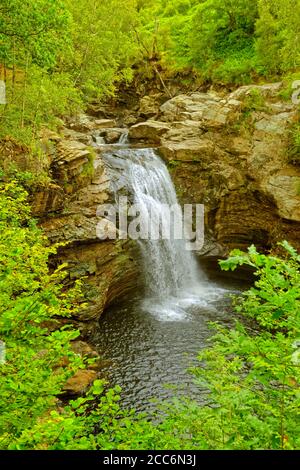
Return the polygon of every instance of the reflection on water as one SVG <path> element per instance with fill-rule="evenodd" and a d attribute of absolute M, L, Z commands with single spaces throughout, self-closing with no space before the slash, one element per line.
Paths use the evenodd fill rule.
<path fill-rule="evenodd" d="M 94 342 L 102 356 L 107 360 L 103 373 L 107 375 L 112 385 L 119 384 L 123 390 L 123 405 L 133 407 L 139 410 L 149 409 L 152 398 L 165 399 L 173 396 L 174 390 L 165 387 L 165 383 L 180 387 L 179 392 L 201 401 L 203 394 L 193 383 L 193 378 L 186 370 L 194 362 L 198 351 L 203 348 L 210 333 L 208 321 L 218 321 L 228 324 L 232 318 L 232 311 L 228 294 L 236 288 L 231 281 L 227 286 L 224 280 L 210 279 L 197 264 L 195 253 L 187 250 L 185 241 L 172 237 L 163 237 L 162 221 L 168 220 L 169 208 L 178 206 L 176 192 L 167 168 L 154 149 L 135 149 L 127 147 L 112 151 L 108 150 L 104 156 L 108 165 L 116 174 L 114 190 L 118 201 L 118 192 L 122 187 L 122 178 L 126 175 L 127 186 L 139 208 L 139 219 L 142 226 L 151 228 L 150 233 L 157 236 L 139 240 L 141 275 L 144 279 L 145 295 L 129 299 L 121 305 L 110 309 L 103 317 L 94 336 Z M 183 224 L 183 213 L 179 209 L 179 219 Z"/>
<path fill-rule="evenodd" d="M 201 401 L 201 390 L 193 384 L 193 375 L 187 372 L 187 368 L 196 361 L 197 352 L 207 344 L 206 340 L 212 334 L 207 323 L 211 321 L 219 321 L 230 326 L 233 315 L 229 294 L 241 287 L 232 281 L 226 283 L 218 281 L 210 285 L 205 299 L 195 298 L 182 299 L 181 304 L 177 306 L 185 314 L 169 318 L 163 310 L 159 316 L 157 308 L 152 309 L 150 304 L 148 310 L 143 301 L 139 297 L 128 299 L 122 304 L 109 309 L 102 318 L 99 324 L 99 330 L 95 332 L 94 341 L 101 356 L 109 360 L 103 371 L 113 385 L 119 384 L 122 388 L 122 404 L 140 411 L 148 410 L 153 405 L 152 398 L 165 399 L 171 398 L 174 394 L 173 388 L 164 386 L 169 384 L 180 388 L 175 394 L 184 394 Z"/>

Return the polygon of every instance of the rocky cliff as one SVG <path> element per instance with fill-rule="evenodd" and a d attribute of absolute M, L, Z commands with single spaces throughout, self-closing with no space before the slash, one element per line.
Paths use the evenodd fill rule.
<path fill-rule="evenodd" d="M 242 87 L 231 93 L 221 95 L 214 92 L 179 95 L 162 103 L 160 95 L 142 97 L 139 110 L 125 112 L 123 117 L 118 115 L 119 128 L 112 115 L 88 117 L 84 115 L 69 121 L 59 134 L 45 130 L 41 139 L 44 153 L 49 157 L 43 164 L 51 178 L 48 182 L 35 188 L 32 195 L 33 211 L 51 241 L 67 243 L 59 251 L 57 262 L 68 263 L 69 281 L 84 278 L 84 293 L 89 307 L 82 310 L 79 320 L 84 321 L 98 318 L 106 307 L 137 287 L 140 277 L 137 250 L 133 242 L 125 240 L 102 241 L 97 238 L 96 227 L 99 220 L 96 213 L 99 204 L 113 202 L 117 191 L 127 183 L 122 180 L 122 172 L 111 171 L 109 159 L 105 158 L 103 143 L 109 144 L 117 142 L 127 131 L 125 125 L 130 123 L 129 136 L 131 142 L 140 146 L 155 146 L 167 164 L 175 184 L 181 203 L 204 203 L 206 210 L 206 242 L 201 254 L 221 256 L 234 247 L 245 248 L 254 242 L 259 248 L 268 249 L 285 238 L 300 249 L 300 169 L 287 161 L 291 125 L 298 120 L 297 108 L 289 101 L 283 101 L 279 96 L 281 84 L 268 85 Z M 9 142 L 4 142 L 2 152 L 8 160 L 12 158 L 24 171 L 24 149 L 11 146 Z"/>
<path fill-rule="evenodd" d="M 110 240 L 102 241 L 97 237 L 96 226 L 101 219 L 97 215 L 97 207 L 103 203 L 115 203 L 113 182 L 101 151 L 95 144 L 96 139 L 105 139 L 110 140 L 113 134 L 119 138 L 124 131 L 113 127 L 116 123 L 106 120 L 90 120 L 82 116 L 79 125 L 77 120 L 76 130 L 64 127 L 60 135 L 49 132 L 44 133 L 43 140 L 50 157 L 49 171 L 53 182 L 33 193 L 32 198 L 33 214 L 39 218 L 41 225 L 51 242 L 66 243 L 59 251 L 56 262 L 67 263 L 70 281 L 77 279 L 84 279 L 83 290 L 88 307 L 82 310 L 78 320 L 83 321 L 97 319 L 106 307 L 126 294 L 138 284 L 137 254 L 134 244 L 129 240 Z"/>
<path fill-rule="evenodd" d="M 178 195 L 182 203 L 204 203 L 206 208 L 206 243 L 202 253 L 221 254 L 234 247 L 246 248 L 252 243 L 263 249 L 271 248 L 278 240 L 287 239 L 296 247 L 300 248 L 300 168 L 288 163 L 288 149 L 290 138 L 290 129 L 298 117 L 298 108 L 289 101 L 283 101 L 279 96 L 282 86 L 281 82 L 269 85 L 242 87 L 230 94 L 204 93 L 194 93 L 187 95 L 178 95 L 157 108 L 155 117 L 131 127 L 129 134 L 132 141 L 143 141 L 157 146 L 161 155 L 168 165 L 177 189 Z"/>

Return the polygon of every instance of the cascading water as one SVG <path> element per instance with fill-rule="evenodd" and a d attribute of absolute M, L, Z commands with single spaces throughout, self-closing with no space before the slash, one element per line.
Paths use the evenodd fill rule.
<path fill-rule="evenodd" d="M 169 296 L 178 296 L 184 290 L 196 283 L 199 277 L 198 268 L 191 252 L 185 249 L 185 239 L 174 239 L 174 233 L 170 230 L 168 238 L 148 239 L 139 241 L 144 262 L 144 267 L 149 293 L 161 300 Z M 141 223 L 148 228 L 149 232 L 162 236 L 161 229 L 162 222 L 168 217 L 168 208 L 173 207 L 179 207 L 175 190 L 166 166 L 156 154 L 152 148 L 133 151 L 129 167 L 130 177 L 134 194 L 134 202 L 139 206 Z M 181 210 L 179 216 L 183 219 Z"/>
<path fill-rule="evenodd" d="M 201 402 L 207 400 L 207 392 L 195 386 L 193 377 L 186 371 L 194 363 L 194 359 L 211 334 L 206 322 L 216 321 L 229 325 L 232 317 L 229 298 L 223 294 L 232 291 L 232 283 L 228 286 L 222 281 L 207 279 L 196 263 L 194 253 L 186 250 L 185 240 L 169 239 L 142 239 L 138 241 L 143 262 L 140 264 L 145 275 L 146 295 L 138 288 L 122 303 L 111 307 L 101 319 L 100 328 L 96 331 L 94 340 L 101 356 L 108 360 L 102 371 L 108 378 L 112 385 L 120 384 L 124 391 L 122 395 L 122 406 L 145 411 L 155 407 L 151 398 L 171 399 L 177 386 L 176 396 L 187 396 Z M 103 155 L 116 201 L 123 195 L 130 195 L 130 201 L 138 204 L 140 221 L 156 233 L 158 219 L 153 214 L 164 216 L 164 204 L 172 205 L 177 202 L 175 190 L 166 167 L 153 149 L 140 149 L 124 146 L 111 148 Z M 164 387 L 169 383 L 173 387 Z"/>
<path fill-rule="evenodd" d="M 145 309 L 158 315 L 165 320 L 181 320 L 187 313 L 185 308 L 192 304 L 203 302 L 203 286 L 207 286 L 205 276 L 197 265 L 193 252 L 186 249 L 186 240 L 175 238 L 171 223 L 170 236 L 165 238 L 160 236 L 149 237 L 149 233 L 162 235 L 162 221 L 166 219 L 170 206 L 179 208 L 179 218 L 183 219 L 183 215 L 177 200 L 175 189 L 166 166 L 154 150 L 149 149 L 124 149 L 114 152 L 114 158 L 122 160 L 127 179 L 134 198 L 134 202 L 138 207 L 140 225 L 147 228 L 148 237 L 138 240 L 142 255 L 146 286 L 146 298 L 143 305 Z M 206 287 L 205 291 L 206 297 L 208 292 Z"/>

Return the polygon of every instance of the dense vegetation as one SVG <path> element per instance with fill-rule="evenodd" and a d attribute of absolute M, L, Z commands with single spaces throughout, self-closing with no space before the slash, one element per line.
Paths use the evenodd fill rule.
<path fill-rule="evenodd" d="M 58 318 L 68 319 L 82 304 L 79 285 L 68 287 L 64 282 L 64 266 L 50 273 L 47 261 L 57 248 L 50 245 L 31 216 L 26 193 L 21 182 L 29 176 L 18 174 L 16 178 L 0 174 L 0 449 L 300 449 L 299 393 L 300 371 L 300 256 L 285 242 L 281 245 L 282 257 L 259 254 L 253 246 L 245 253 L 235 251 L 228 260 L 221 263 L 222 269 L 235 269 L 238 265 L 247 264 L 256 269 L 256 285 L 235 301 L 237 316 L 235 328 L 229 330 L 214 324 L 215 333 L 210 347 L 199 354 L 199 366 L 191 370 L 200 388 L 207 390 L 207 404 L 201 407 L 187 399 L 163 405 L 163 413 L 159 412 L 155 427 L 149 417 L 121 410 L 118 403 L 120 389 L 108 389 L 104 382 L 97 380 L 86 396 L 71 401 L 65 406 L 59 401 L 65 381 L 88 362 L 74 353 L 70 344 L 80 335 L 67 321 L 63 328 Z M 131 81 L 136 73 L 149 78 L 177 75 L 198 77 L 196 82 L 231 86 L 262 80 L 272 80 L 282 76 L 289 80 L 299 78 L 300 52 L 300 0 L 103 0 L 99 2 L 87 0 L 2 0 L 0 7 L 0 79 L 5 81 L 7 89 L 7 105 L 0 105 L 0 139 L 7 136 L 28 145 L 33 153 L 39 152 L 36 144 L 41 127 L 55 128 L 63 117 L 77 112 L 88 104 L 114 95 L 120 85 Z M 293 131 L 292 160 L 300 153 L 300 131 L 297 123 Z"/>
<path fill-rule="evenodd" d="M 150 77 L 160 72 L 164 75 L 192 71 L 196 72 L 199 82 L 215 82 L 221 84 L 241 84 L 262 78 L 273 79 L 283 74 L 294 74 L 300 64 L 300 43 L 299 38 L 300 0 L 106 0 L 99 2 L 88 0 L 40 0 L 36 1 L 2 0 L 0 8 L 0 55 L 1 77 L 7 84 L 8 104 L 0 110 L 1 122 L 0 137 L 10 133 L 28 143 L 33 141 L 42 125 L 55 126 L 58 118 L 75 112 L 89 101 L 106 97 L 114 93 L 120 83 L 129 82 L 135 73 Z"/>
<path fill-rule="evenodd" d="M 1 380 L 0 411 L 0 449 L 159 449 L 165 448 L 184 449 L 295 449 L 300 447 L 299 392 L 300 334 L 300 256 L 286 243 L 281 244 L 286 252 L 283 258 L 261 255 L 252 246 L 247 254 L 235 250 L 229 259 L 221 263 L 222 269 L 235 269 L 238 265 L 247 264 L 256 268 L 257 284 L 236 301 L 236 310 L 239 315 L 251 320 L 250 324 L 237 320 L 234 330 L 213 325 L 217 332 L 212 339 L 212 346 L 199 355 L 200 365 L 193 370 L 199 387 L 209 390 L 206 406 L 201 406 L 187 400 L 164 405 L 164 420 L 158 415 L 159 425 L 153 425 L 149 418 L 120 410 L 118 403 L 120 389 L 105 389 L 105 384 L 97 379 L 86 397 L 81 397 L 62 407 L 57 398 L 61 395 L 65 381 L 79 369 L 85 367 L 84 360 L 74 353 L 69 344 L 80 334 L 70 327 L 59 328 L 58 317 L 67 317 L 77 308 L 81 307 L 80 285 L 66 291 L 62 283 L 64 275 L 63 266 L 51 275 L 47 266 L 48 257 L 56 249 L 47 245 L 47 241 L 30 217 L 25 192 L 15 181 L 1 183 L 0 200 L 1 290 L 0 335 L 6 350 L 5 358 L 2 350 L 0 370 Z"/>

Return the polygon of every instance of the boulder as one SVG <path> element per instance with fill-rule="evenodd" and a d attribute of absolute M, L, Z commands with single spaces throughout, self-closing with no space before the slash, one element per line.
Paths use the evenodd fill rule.
<path fill-rule="evenodd" d="M 150 120 L 145 122 L 137 124 L 133 126 L 129 129 L 129 138 L 132 140 L 143 140 L 152 143 L 160 143 L 161 137 L 169 131 L 170 127 L 166 123 L 152 120 Z"/>
<path fill-rule="evenodd" d="M 87 115 L 83 113 L 73 118 L 69 121 L 69 128 L 77 132 L 84 133 L 92 131 L 94 128 L 94 121 Z"/>
<path fill-rule="evenodd" d="M 111 128 L 115 128 L 116 126 L 116 121 L 113 119 L 97 119 L 94 121 L 93 128 L 96 129 Z"/>
<path fill-rule="evenodd" d="M 79 355 L 82 357 L 86 357 L 91 359 L 98 358 L 100 358 L 99 357 L 98 353 L 94 350 L 92 348 L 89 344 L 81 340 L 71 341 L 71 347 L 74 353 Z"/>
<path fill-rule="evenodd" d="M 243 100 L 248 96 L 254 91 L 258 91 L 260 95 L 266 99 L 275 98 L 279 95 L 278 94 L 282 88 L 283 84 L 282 82 L 273 83 L 262 85 L 248 85 L 240 87 L 229 95 L 229 100 L 239 100 L 239 101 Z"/>
<path fill-rule="evenodd" d="M 62 131 L 65 139 L 69 139 L 73 141 L 77 141 L 87 145 L 90 145 L 92 141 L 92 136 L 89 134 L 81 132 L 78 132 L 72 129 L 65 128 L 64 127 Z"/>
<path fill-rule="evenodd" d="M 41 216 L 46 213 L 56 212 L 63 209 L 64 205 L 64 192 L 62 188 L 56 184 L 51 183 L 34 191 L 31 197 L 32 212 L 33 216 Z"/>
<path fill-rule="evenodd" d="M 60 188 L 64 209 L 48 216 L 46 204 L 43 205 L 45 212 L 41 211 L 41 203 L 35 205 L 42 219 L 40 225 L 52 243 L 61 242 L 67 242 L 66 246 L 60 249 L 56 259 L 58 264 L 67 263 L 70 281 L 85 277 L 83 288 L 87 307 L 82 309 L 76 314 L 76 318 L 81 321 L 97 320 L 109 304 L 125 295 L 136 287 L 138 270 L 133 251 L 134 247 L 129 240 L 100 240 L 97 233 L 97 227 L 101 219 L 97 214 L 97 210 L 100 205 L 107 203 L 114 202 L 114 181 L 121 185 L 122 176 L 112 174 L 110 166 L 104 159 L 101 153 L 95 154 L 92 167 L 86 167 L 93 172 L 83 177 L 81 172 L 86 173 L 82 164 L 85 158 L 89 159 L 90 149 L 79 142 L 75 145 L 73 141 L 60 141 L 56 147 L 56 157 L 53 162 L 53 175 L 61 184 Z"/>
<path fill-rule="evenodd" d="M 190 95 L 180 95 L 175 97 L 163 104 L 160 108 L 161 113 L 164 120 L 169 122 L 190 120 L 191 121 L 201 122 L 204 127 L 220 128 L 226 124 L 233 121 L 236 115 L 240 113 L 242 106 L 240 101 L 233 99 L 226 101 L 214 94 L 194 93 Z"/>
<path fill-rule="evenodd" d="M 139 111 L 139 115 L 143 118 L 150 118 L 156 116 L 159 112 L 159 105 L 156 100 L 155 97 L 149 96 L 145 96 L 140 100 Z"/>
<path fill-rule="evenodd" d="M 124 134 L 124 129 L 115 129 L 111 128 L 113 129 L 107 130 L 104 134 L 104 136 L 105 142 L 110 144 L 117 143 L 122 135 Z"/>
<path fill-rule="evenodd" d="M 97 372 L 93 370 L 88 370 L 80 370 L 75 373 L 71 378 L 69 378 L 63 387 L 63 392 L 68 395 L 83 395 L 97 378 Z"/>

